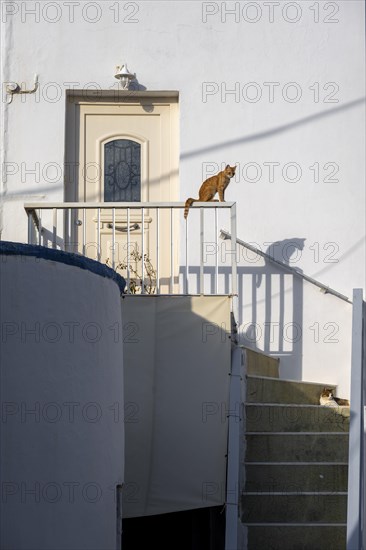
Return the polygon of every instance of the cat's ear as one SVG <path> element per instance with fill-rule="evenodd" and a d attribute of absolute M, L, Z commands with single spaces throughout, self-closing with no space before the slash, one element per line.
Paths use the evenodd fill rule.
<path fill-rule="evenodd" d="M 225 168 L 226 169 L 230 168 L 230 166 L 228 163 Z"/>

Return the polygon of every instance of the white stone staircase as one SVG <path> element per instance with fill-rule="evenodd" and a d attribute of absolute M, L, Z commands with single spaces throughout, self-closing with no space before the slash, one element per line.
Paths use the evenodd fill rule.
<path fill-rule="evenodd" d="M 246 533 L 248 550 L 344 550 L 346 546 L 347 493 L 349 407 L 336 408 L 319 406 L 319 397 L 324 384 L 279 380 L 279 360 L 246 349 L 247 361 L 245 416 L 246 422 L 245 434 L 244 485 L 241 497 L 241 519 Z"/>

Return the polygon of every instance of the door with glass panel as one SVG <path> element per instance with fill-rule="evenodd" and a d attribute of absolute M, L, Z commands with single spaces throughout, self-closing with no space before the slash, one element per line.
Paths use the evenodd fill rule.
<path fill-rule="evenodd" d="M 176 103 L 149 100 L 145 99 L 135 103 L 103 104 L 80 104 L 79 109 L 80 132 L 79 137 L 79 154 L 78 201 L 90 203 L 100 203 L 101 208 L 78 212 L 78 242 L 83 254 L 115 268 L 124 276 L 129 279 L 131 291 L 154 293 L 158 290 L 168 292 L 172 282 L 171 268 L 175 273 L 178 260 L 178 249 L 172 250 L 168 243 L 168 235 L 174 234 L 178 219 L 167 210 L 161 210 L 155 207 L 133 208 L 140 203 L 167 203 L 177 200 L 177 152 L 175 148 Z M 122 209 L 119 203 L 128 203 Z"/>

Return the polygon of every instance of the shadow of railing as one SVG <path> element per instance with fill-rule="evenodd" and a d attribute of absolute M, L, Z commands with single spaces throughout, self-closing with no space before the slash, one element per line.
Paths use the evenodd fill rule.
<path fill-rule="evenodd" d="M 303 280 L 292 273 L 287 273 L 278 268 L 266 264 L 262 266 L 237 266 L 238 287 L 237 327 L 237 343 L 259 352 L 278 357 L 287 357 L 292 362 L 294 377 L 301 376 L 303 310 Z M 217 275 L 219 280 L 217 286 L 215 268 L 211 266 L 204 266 L 204 294 L 215 294 L 216 284 L 220 294 L 231 295 L 231 269 L 227 267 L 219 267 Z M 189 292 L 193 294 L 199 293 L 200 283 L 200 266 L 192 266 L 189 271 Z M 185 268 L 181 265 L 180 272 L 180 279 L 185 276 Z"/>

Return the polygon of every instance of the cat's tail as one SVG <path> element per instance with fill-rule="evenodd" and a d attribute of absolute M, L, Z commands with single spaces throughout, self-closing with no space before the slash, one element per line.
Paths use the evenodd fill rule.
<path fill-rule="evenodd" d="M 195 202 L 197 202 L 198 199 L 188 198 L 185 203 L 184 218 L 186 219 L 188 215 L 190 206 Z"/>

